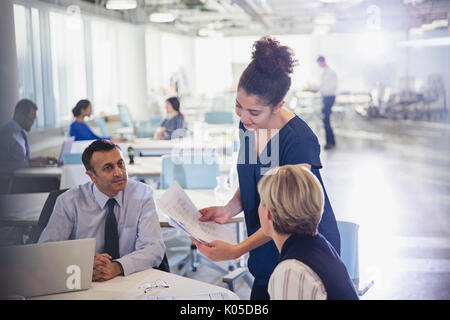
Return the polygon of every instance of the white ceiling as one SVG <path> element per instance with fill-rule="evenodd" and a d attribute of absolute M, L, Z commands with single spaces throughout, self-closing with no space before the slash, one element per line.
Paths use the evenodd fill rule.
<path fill-rule="evenodd" d="M 106 0 L 46 0 L 40 0 L 61 5 L 69 3 L 77 4 L 84 3 L 81 10 L 100 12 L 139 24 L 150 23 L 148 19 L 149 14 L 153 12 L 168 11 L 172 12 L 176 18 L 174 22 L 157 24 L 159 28 L 187 35 L 198 36 L 201 29 L 205 34 L 226 36 L 235 35 L 274 34 L 304 34 L 330 32 L 356 32 L 366 29 L 374 29 L 386 31 L 407 31 L 413 27 L 419 27 L 423 24 L 438 20 L 447 19 L 450 11 L 450 0 L 137 0 L 138 5 L 137 9 L 120 11 L 111 13 L 105 8 Z"/>

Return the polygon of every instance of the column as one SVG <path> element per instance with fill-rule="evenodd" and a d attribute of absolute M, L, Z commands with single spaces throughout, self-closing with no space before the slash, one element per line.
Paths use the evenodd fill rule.
<path fill-rule="evenodd" d="M 0 3 L 0 80 L 0 125 L 6 123 L 12 116 L 15 105 L 19 99 L 18 68 L 17 61 L 15 35 L 13 4 L 12 0 L 2 0 Z"/>

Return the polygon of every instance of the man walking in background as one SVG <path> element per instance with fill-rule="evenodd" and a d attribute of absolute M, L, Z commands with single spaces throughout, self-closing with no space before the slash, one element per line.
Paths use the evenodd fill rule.
<path fill-rule="evenodd" d="M 331 127 L 330 118 L 337 90 L 337 77 L 336 72 L 327 65 L 325 57 L 319 56 L 317 59 L 319 66 L 324 69 L 321 80 L 320 89 L 319 89 L 322 95 L 323 105 L 322 111 L 324 127 L 326 135 L 326 144 L 324 148 L 326 150 L 334 148 L 336 145 L 335 139 L 333 131 Z"/>

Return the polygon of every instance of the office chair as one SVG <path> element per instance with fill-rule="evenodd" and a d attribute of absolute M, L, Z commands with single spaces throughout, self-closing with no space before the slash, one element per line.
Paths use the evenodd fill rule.
<path fill-rule="evenodd" d="M 63 189 L 51 191 L 42 209 L 41 213 L 39 217 L 38 224 L 37 226 L 32 228 L 29 239 L 27 240 L 27 244 L 37 243 L 41 234 L 47 225 L 54 208 L 57 198 L 69 189 Z M 171 272 L 166 254 L 164 254 L 163 260 L 159 266 L 154 268 L 166 272 Z"/>
<path fill-rule="evenodd" d="M 162 168 L 160 178 L 160 189 L 168 189 L 173 182 L 176 181 L 185 189 L 213 189 L 216 187 L 217 183 L 216 177 L 220 175 L 219 167 L 215 158 L 213 157 L 204 157 L 200 155 L 201 163 L 195 163 L 200 161 L 195 161 L 197 155 L 193 151 L 189 163 L 175 163 L 173 160 L 171 155 L 166 155 L 162 157 Z"/>
<path fill-rule="evenodd" d="M 135 121 L 134 121 L 132 116 L 127 106 L 122 104 L 118 104 L 118 108 L 120 121 L 122 126 L 125 127 L 132 127 L 135 125 Z"/>
<path fill-rule="evenodd" d="M 205 122 L 209 124 L 233 124 L 233 116 L 232 112 L 224 111 L 210 111 L 205 113 Z"/>
<path fill-rule="evenodd" d="M 40 214 L 37 226 L 32 228 L 30 236 L 26 243 L 37 243 L 42 232 L 47 225 L 54 208 L 58 196 L 68 190 L 68 188 L 64 189 L 51 191 L 48 196 L 46 202 L 45 202 Z"/>
<path fill-rule="evenodd" d="M 358 224 L 352 222 L 342 221 L 337 221 L 337 224 L 341 239 L 341 257 L 354 284 L 359 296 L 363 295 L 373 286 L 374 282 L 372 279 L 367 285 L 360 289 L 359 261 L 359 248 L 358 244 L 359 238 L 358 236 L 359 226 Z"/>
<path fill-rule="evenodd" d="M 103 117 L 97 117 L 99 118 L 95 118 L 96 125 L 97 125 L 100 131 L 102 137 L 107 137 L 109 136 L 108 131 L 106 127 L 106 125 L 105 118 Z"/>
<path fill-rule="evenodd" d="M 63 159 L 62 161 L 64 165 L 78 164 L 82 164 L 82 153 L 67 153 L 63 154 Z"/>

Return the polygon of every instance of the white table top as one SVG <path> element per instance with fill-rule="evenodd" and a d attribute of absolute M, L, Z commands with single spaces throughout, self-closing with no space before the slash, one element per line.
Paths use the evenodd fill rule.
<path fill-rule="evenodd" d="M 0 195 L 0 202 L 2 205 L 2 210 L 0 218 L 0 225 L 23 226 L 35 226 L 38 222 L 40 213 L 49 193 L 43 192 L 45 193 L 30 193 L 18 194 Z M 199 210 L 200 209 L 206 207 L 215 205 L 214 190 L 185 190 L 187 194 Z M 169 227 L 168 221 L 165 215 L 158 212 L 158 216 L 161 227 Z M 230 222 L 239 222 L 243 221 L 244 216 L 242 212 L 231 219 Z M 154 191 L 154 195 L 157 200 L 166 191 L 164 190 L 158 189 Z"/>
<path fill-rule="evenodd" d="M 162 157 L 135 157 L 133 165 L 129 164 L 129 160 L 128 157 L 125 157 L 128 174 L 130 177 L 137 176 L 145 177 L 154 176 L 158 176 L 161 174 L 162 166 Z M 13 171 L 16 177 L 31 178 L 60 178 L 63 171 L 63 167 L 32 167 L 28 168 L 24 168 Z M 228 174 L 232 164 L 231 163 L 223 163 L 219 164 L 219 169 L 221 173 Z"/>
<path fill-rule="evenodd" d="M 199 299 L 198 295 L 204 295 L 218 293 L 224 293 L 229 300 L 237 300 L 240 298 L 234 293 L 224 288 L 173 274 L 154 269 L 149 269 L 132 274 L 125 277 L 119 276 L 113 279 L 103 282 L 92 282 L 92 287 L 87 290 L 50 295 L 35 297 L 31 299 L 58 300 L 74 300 L 78 299 L 89 300 L 144 300 L 150 297 L 178 297 L 186 299 Z M 146 283 L 151 283 L 157 280 L 164 280 L 169 286 L 169 288 L 153 288 L 145 295 L 143 288 L 138 288 Z"/>

